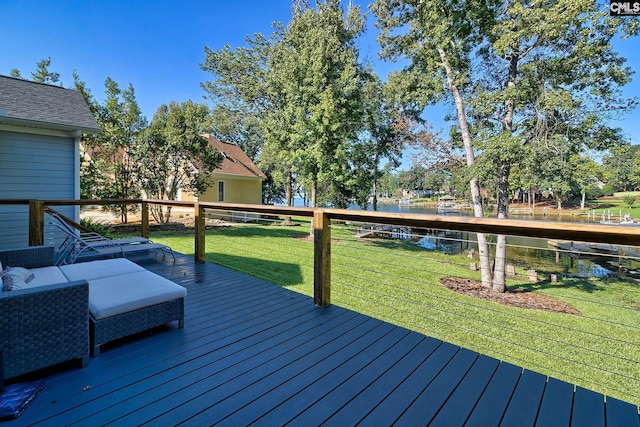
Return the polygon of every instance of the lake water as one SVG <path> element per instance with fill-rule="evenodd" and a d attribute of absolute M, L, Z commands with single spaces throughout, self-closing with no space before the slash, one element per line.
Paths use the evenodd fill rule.
<path fill-rule="evenodd" d="M 535 268 L 543 264 L 553 264 L 562 268 L 568 273 L 582 277 L 604 277 L 614 272 L 624 271 L 633 275 L 638 269 L 639 263 L 635 261 L 621 261 L 615 257 L 608 257 L 600 255 L 591 257 L 584 256 L 579 259 L 550 247 L 547 239 L 542 239 L 512 236 L 507 236 L 507 259 L 512 263 Z M 418 238 L 417 245 L 428 250 L 434 250 L 454 254 L 463 253 L 472 248 L 477 249 L 476 234 L 461 232 L 440 232 Z M 588 215 L 559 215 L 552 213 L 545 215 L 512 215 L 512 219 L 561 222 L 600 223 L 601 219 L 614 218 L 624 213 L 597 212 L 593 211 Z M 422 214 L 438 214 L 437 208 L 417 205 L 379 204 L 378 211 L 383 212 Z M 471 216 L 472 212 L 468 210 L 463 210 L 458 213 L 450 213 L 446 215 Z M 353 209 L 359 209 L 356 205 Z"/>
<path fill-rule="evenodd" d="M 543 265 L 553 265 L 568 274 L 581 277 L 605 277 L 613 273 L 624 272 L 631 275 L 636 275 L 636 271 L 640 271 L 640 263 L 634 260 L 619 260 L 616 256 L 609 257 L 600 255 L 594 256 L 582 256 L 578 259 L 566 253 L 550 247 L 547 239 L 507 236 L 507 254 L 508 262 L 529 268 L 538 268 Z M 431 250 L 454 254 L 464 253 L 473 248 L 477 249 L 476 233 L 438 231 L 431 234 L 417 236 L 405 233 L 395 233 L 390 237 L 416 240 L 417 245 L 427 250 Z M 541 221 L 591 223 L 595 224 L 608 219 L 617 220 L 624 212 L 611 212 L 610 211 L 591 211 L 589 215 L 559 215 L 552 211 L 548 214 L 530 215 L 511 215 L 512 219 Z M 415 204 L 404 205 L 383 203 L 378 203 L 378 212 L 422 214 L 443 214 L 437 212 L 437 208 Z M 463 210 L 455 213 L 448 213 L 447 216 L 471 216 L 471 210 Z M 303 206 L 302 199 L 296 199 L 294 205 Z M 355 205 L 348 209 L 362 209 Z M 372 212 L 372 206 L 368 205 L 368 210 Z"/>

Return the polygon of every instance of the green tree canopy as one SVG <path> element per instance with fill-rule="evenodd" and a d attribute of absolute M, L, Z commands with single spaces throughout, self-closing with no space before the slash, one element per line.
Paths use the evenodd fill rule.
<path fill-rule="evenodd" d="M 479 183 L 480 174 L 492 171 L 498 202 L 498 217 L 506 216 L 511 168 L 522 158 L 518 151 L 526 144 L 539 144 L 542 149 L 547 141 L 564 140 L 563 146 L 607 147 L 620 141 L 619 131 L 608 127 L 607 113 L 618 115 L 628 110 L 635 103 L 622 97 L 619 88 L 629 81 L 630 72 L 623 60 L 611 47 L 611 39 L 622 30 L 637 32 L 637 27 L 626 25 L 589 0 L 561 0 L 542 2 L 511 1 L 507 2 L 470 0 L 453 3 L 439 0 L 420 2 L 409 0 L 376 0 L 371 6 L 379 21 L 382 58 L 409 60 L 409 65 L 389 77 L 399 95 L 417 113 L 426 105 L 448 100 L 453 102 L 468 167 L 478 162 L 469 178 L 475 216 L 482 216 Z M 481 269 L 484 286 L 504 291 L 504 238 L 498 237 L 493 272 L 488 261 L 488 251 L 479 235 Z"/>
<path fill-rule="evenodd" d="M 39 61 L 36 65 L 37 67 L 36 71 L 31 73 L 33 82 L 35 82 L 52 84 L 60 82 L 60 74 L 56 72 L 52 72 L 48 69 L 51 64 L 51 58 L 49 57 Z"/>
<path fill-rule="evenodd" d="M 357 7 L 342 8 L 339 0 L 316 1 L 313 8 L 306 2 L 299 2 L 294 5 L 292 18 L 288 25 L 275 24 L 273 33 L 267 38 L 259 34 L 247 39 L 247 48 L 232 49 L 228 46 L 218 51 L 206 50 L 207 58 L 201 68 L 212 73 L 215 79 L 202 85 L 216 104 L 214 111 L 216 133 L 227 135 L 239 145 L 251 135 L 258 148 L 253 150 L 263 168 L 271 173 L 274 181 L 285 185 L 287 204 L 291 203 L 295 179 L 311 194 L 312 204 L 318 203 L 344 207 L 351 198 L 361 194 L 364 176 L 360 169 L 363 151 L 355 146 L 360 142 L 359 133 L 363 128 L 363 101 L 364 71 L 359 61 L 355 41 L 364 29 L 364 19 Z"/>
<path fill-rule="evenodd" d="M 201 136 L 208 129 L 209 117 L 209 108 L 204 104 L 196 104 L 189 100 L 183 103 L 172 102 L 167 105 L 160 106 L 154 116 L 149 127 L 137 138 L 132 157 L 137 166 L 136 175 L 139 184 L 149 199 L 175 200 L 180 189 L 197 195 L 201 194 L 213 183 L 212 171 L 219 166 L 223 156 Z M 155 207 L 150 210 L 154 220 L 164 224 L 170 220 L 171 208 L 164 210 L 160 207 Z"/>
<path fill-rule="evenodd" d="M 91 189 L 85 186 L 85 191 L 95 197 L 115 199 L 136 198 L 140 196 L 140 188 L 136 175 L 137 166 L 132 157 L 135 139 L 147 126 L 147 122 L 138 106 L 133 85 L 129 84 L 128 88 L 124 90 L 120 89 L 118 83 L 108 77 L 105 82 L 105 99 L 103 104 L 99 105 L 93 98 L 90 92 L 75 74 L 74 83 L 77 89 L 83 94 L 95 116 L 102 132 L 83 139 L 83 146 L 85 150 L 84 161 L 92 163 L 83 165 L 82 178 L 93 181 Z M 128 222 L 128 212 L 135 209 L 134 205 L 118 205 L 107 207 L 111 210 L 120 215 L 122 222 Z M 102 177 L 96 177 L 96 171 L 101 171 Z"/>

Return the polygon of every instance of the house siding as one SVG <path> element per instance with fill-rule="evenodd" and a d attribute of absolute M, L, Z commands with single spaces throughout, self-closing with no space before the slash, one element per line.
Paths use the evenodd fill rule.
<path fill-rule="evenodd" d="M 2 171 L 0 186 L 0 199 L 45 199 L 54 200 L 78 198 L 79 186 L 78 145 L 75 138 L 61 136 L 4 131 L 0 129 L 0 171 Z M 0 205 L 0 248 L 20 247 L 28 245 L 28 206 L 20 205 Z M 58 208 L 62 214 L 78 219 L 78 208 L 70 206 Z"/>
<path fill-rule="evenodd" d="M 262 204 L 262 180 L 258 179 L 243 179 L 230 176 L 222 178 L 215 178 L 212 186 L 209 187 L 206 192 L 199 197 L 199 200 L 205 202 L 218 202 L 218 182 L 224 182 L 224 203 L 231 203 L 254 204 Z"/>

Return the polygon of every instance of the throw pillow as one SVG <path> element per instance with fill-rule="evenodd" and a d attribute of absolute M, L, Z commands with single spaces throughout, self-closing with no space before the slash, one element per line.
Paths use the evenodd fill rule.
<path fill-rule="evenodd" d="M 20 267 L 8 267 L 0 273 L 2 280 L 3 287 L 3 291 L 9 291 L 22 289 L 26 284 L 34 278 L 34 274 L 27 269 Z"/>
<path fill-rule="evenodd" d="M 7 275 L 5 277 L 4 272 L 0 272 L 0 279 L 2 283 L 2 290 L 5 291 L 9 291 L 13 290 L 13 278 Z"/>
<path fill-rule="evenodd" d="M 25 268 L 21 267 L 8 267 L 2 272 L 11 276 L 27 283 L 34 279 L 34 274 L 29 270 Z"/>

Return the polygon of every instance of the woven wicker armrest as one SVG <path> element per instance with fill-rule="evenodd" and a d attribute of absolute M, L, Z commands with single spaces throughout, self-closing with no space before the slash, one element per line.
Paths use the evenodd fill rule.
<path fill-rule="evenodd" d="M 26 247 L 0 250 L 0 262 L 3 267 L 10 266 L 18 266 L 26 268 L 34 268 L 54 265 L 54 256 L 55 250 L 53 246 L 34 246 L 32 247 Z"/>
<path fill-rule="evenodd" d="M 87 281 L 77 281 L 43 286 L 35 288 L 5 292 L 0 292 L 0 346 L 4 359 L 4 377 L 10 378 L 70 360 L 80 359 L 85 366 L 89 354 L 88 303 L 89 290 Z"/>

